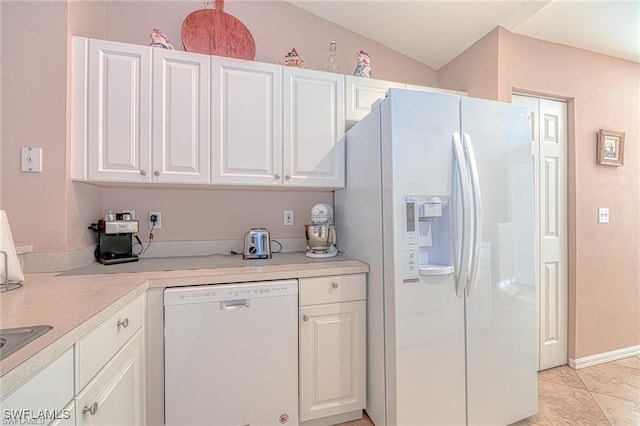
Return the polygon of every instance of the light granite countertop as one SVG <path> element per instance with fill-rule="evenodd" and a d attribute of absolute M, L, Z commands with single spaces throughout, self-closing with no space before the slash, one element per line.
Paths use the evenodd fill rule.
<path fill-rule="evenodd" d="M 53 329 L 0 362 L 0 397 L 7 395 L 71 347 L 89 332 L 149 288 L 285 279 L 361 273 L 368 272 L 368 265 L 342 255 L 333 258 L 320 260 L 307 258 L 302 252 L 276 254 L 271 260 L 242 260 L 241 256 L 223 255 L 142 259 L 138 262 L 108 266 L 96 264 L 59 274 L 27 274 L 23 288 L 0 294 L 0 328 L 7 328 L 31 326 L 44 324 L 51 325 Z"/>

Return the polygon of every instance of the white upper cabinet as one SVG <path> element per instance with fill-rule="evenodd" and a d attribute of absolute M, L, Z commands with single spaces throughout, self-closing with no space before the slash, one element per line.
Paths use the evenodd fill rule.
<path fill-rule="evenodd" d="M 287 67 L 283 71 L 284 80 L 283 93 L 283 166 L 285 186 L 334 188 L 344 187 L 344 147 L 342 138 L 344 134 L 344 75 Z"/>
<path fill-rule="evenodd" d="M 153 49 L 153 117 L 152 170 L 151 181 L 165 183 L 210 183 L 210 131 L 209 127 L 210 107 L 210 56 L 163 49 Z"/>
<path fill-rule="evenodd" d="M 345 75 L 227 58 L 77 37 L 73 37 L 72 92 L 72 146 L 71 179 L 105 183 L 128 182 L 167 184 L 203 184 L 302 187 L 331 189 L 344 187 Z"/>
<path fill-rule="evenodd" d="M 405 84 L 395 82 L 379 80 L 368 78 L 348 75 L 346 78 L 346 119 L 350 121 L 358 121 L 365 117 L 371 110 L 371 106 L 376 100 L 384 98 L 389 88 L 405 88 Z"/>
<path fill-rule="evenodd" d="M 366 116 L 371 110 L 371 105 L 378 100 L 384 98 L 388 90 L 392 88 L 442 93 L 448 93 L 456 95 L 465 95 L 467 93 L 424 86 L 388 81 L 374 79 L 347 75 L 345 79 L 346 93 L 346 118 L 349 127 Z"/>
<path fill-rule="evenodd" d="M 212 57 L 212 90 L 212 183 L 226 184 L 278 186 L 282 185 L 282 90 L 282 66 L 228 58 Z"/>
<path fill-rule="evenodd" d="M 88 40 L 87 105 L 87 123 L 88 179 L 99 181 L 141 182 L 147 180 L 150 167 L 150 130 L 151 94 L 150 90 L 151 78 L 151 52 L 149 47 L 97 40 Z"/>

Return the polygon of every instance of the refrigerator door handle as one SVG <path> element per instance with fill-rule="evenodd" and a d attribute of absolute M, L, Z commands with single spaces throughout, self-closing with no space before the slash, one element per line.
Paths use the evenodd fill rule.
<path fill-rule="evenodd" d="M 473 242 L 472 246 L 473 252 L 470 269 L 468 277 L 467 291 L 466 292 L 468 297 L 476 287 L 479 262 L 479 257 L 481 246 L 482 222 L 482 210 L 480 184 L 479 179 L 476 160 L 474 151 L 470 136 L 465 133 L 463 137 L 463 141 L 465 157 L 469 168 L 473 201 L 474 220 L 473 221 Z"/>
<path fill-rule="evenodd" d="M 453 136 L 453 142 L 456 166 L 461 189 L 462 218 L 461 247 L 459 253 L 459 261 L 456 265 L 455 287 L 456 295 L 461 298 L 465 296 L 465 291 L 469 277 L 470 235 L 471 207 L 470 209 L 471 197 L 471 191 L 469 179 L 469 171 L 463 145 L 460 138 L 460 134 L 457 131 Z"/>

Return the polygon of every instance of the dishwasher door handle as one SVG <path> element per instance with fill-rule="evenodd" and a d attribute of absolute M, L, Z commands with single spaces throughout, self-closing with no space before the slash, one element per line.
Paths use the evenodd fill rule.
<path fill-rule="evenodd" d="M 226 310 L 244 308 L 249 308 L 250 306 L 250 300 L 248 299 L 240 299 L 236 300 L 220 301 L 220 309 L 222 310 Z"/>

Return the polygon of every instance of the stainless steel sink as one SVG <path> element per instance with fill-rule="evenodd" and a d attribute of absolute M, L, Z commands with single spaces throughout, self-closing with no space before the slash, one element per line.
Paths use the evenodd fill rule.
<path fill-rule="evenodd" d="M 47 325 L 38 325 L 19 328 L 14 328 L 0 329 L 0 360 L 1 360 L 17 351 L 26 345 L 50 331 L 54 327 Z"/>

